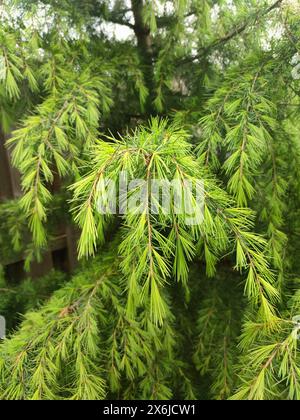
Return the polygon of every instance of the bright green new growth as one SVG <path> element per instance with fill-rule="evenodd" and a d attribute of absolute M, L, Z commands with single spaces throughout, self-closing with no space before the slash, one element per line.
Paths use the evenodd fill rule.
<path fill-rule="evenodd" d="M 133 316 L 140 304 L 149 297 L 151 315 L 154 322 L 161 324 L 168 314 L 168 309 L 163 296 L 163 287 L 172 276 L 187 287 L 188 273 L 188 264 L 198 252 L 204 252 L 208 275 L 214 275 L 216 261 L 229 251 L 236 250 L 236 268 L 240 270 L 248 270 L 245 292 L 252 302 L 259 305 L 262 317 L 268 320 L 275 316 L 272 304 L 279 296 L 273 285 L 273 277 L 261 252 L 265 246 L 264 240 L 251 233 L 251 212 L 243 209 L 234 208 L 230 198 L 201 167 L 193 156 L 191 146 L 187 141 L 187 133 L 173 125 L 168 125 L 166 121 L 153 120 L 149 129 L 144 127 L 121 141 L 107 142 L 98 142 L 91 152 L 92 171 L 71 187 L 75 204 L 75 218 L 82 230 L 79 246 L 79 256 L 93 254 L 98 240 L 103 241 L 104 235 L 105 218 L 99 211 L 97 203 L 105 203 L 107 191 L 98 187 L 104 179 L 116 181 L 125 170 L 132 178 L 145 180 L 147 205 L 142 202 L 133 210 L 129 208 L 124 217 L 124 226 L 123 239 L 119 249 L 122 259 L 122 268 L 128 284 L 128 315 Z M 174 200 L 170 200 L 170 207 L 167 213 L 161 202 L 155 202 L 156 212 L 151 211 L 151 204 L 157 198 L 151 188 L 151 180 L 170 181 L 176 179 L 184 186 L 184 181 L 190 181 L 193 186 L 203 181 L 203 210 L 193 197 L 194 211 L 203 212 L 203 224 L 201 219 L 190 225 L 185 214 L 177 214 Z M 218 242 L 213 240 L 217 233 L 223 234 Z M 128 191 L 127 201 L 137 191 Z"/>
<path fill-rule="evenodd" d="M 37 109 L 37 115 L 28 117 L 24 122 L 24 127 L 14 131 L 12 138 L 8 140 L 8 145 L 15 145 L 12 159 L 13 163 L 22 173 L 22 186 L 24 193 L 20 205 L 28 216 L 30 229 L 37 247 L 45 245 L 46 235 L 43 225 L 47 218 L 47 208 L 52 197 L 46 185 L 52 185 L 54 178 L 54 172 L 63 177 L 70 173 L 76 176 L 78 167 L 81 163 L 80 158 L 84 148 L 95 142 L 96 131 L 99 115 L 99 98 L 98 91 L 103 90 L 102 82 L 97 78 L 91 78 L 89 71 L 64 84 L 63 90 L 57 92 L 44 101 Z"/>

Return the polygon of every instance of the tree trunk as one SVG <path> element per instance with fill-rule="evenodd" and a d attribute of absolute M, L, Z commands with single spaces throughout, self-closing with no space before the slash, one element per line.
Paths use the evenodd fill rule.
<path fill-rule="evenodd" d="M 149 91 L 148 99 L 146 105 L 146 113 L 150 115 L 154 113 L 153 102 L 155 95 L 155 84 L 154 77 L 153 60 L 153 56 L 152 41 L 149 26 L 144 23 L 143 15 L 143 11 L 144 7 L 143 0 L 131 0 L 132 10 L 134 17 L 134 30 L 137 40 L 138 50 L 142 66 L 142 70 L 144 75 L 146 85 Z"/>

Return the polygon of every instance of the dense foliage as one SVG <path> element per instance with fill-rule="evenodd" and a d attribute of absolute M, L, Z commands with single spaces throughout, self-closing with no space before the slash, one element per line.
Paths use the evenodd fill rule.
<path fill-rule="evenodd" d="M 78 256 L 82 261 L 79 271 L 66 285 L 56 272 L 49 275 L 26 301 L 26 293 L 19 303 L 9 294 L 24 293 L 24 285 L 10 288 L 2 279 L 4 297 L 0 299 L 1 310 L 25 312 L 23 323 L 0 346 L 0 394 L 2 399 L 283 399 L 300 400 L 299 318 L 300 314 L 299 263 L 300 145 L 299 141 L 300 49 L 300 6 L 298 0 L 192 0 L 44 1 L 17 0 L 3 2 L 0 35 L 0 88 L 1 130 L 7 134 L 13 165 L 20 171 L 23 196 L 17 201 L 1 204 L 0 223 L 3 264 L 10 249 L 27 254 L 27 264 L 49 246 L 59 210 L 79 228 Z M 204 185 L 203 220 L 191 225 L 171 206 L 167 214 L 158 202 L 156 209 L 110 216 L 99 212 L 98 202 L 106 199 L 101 184 L 105 178 L 118 182 L 125 171 L 131 178 L 145 181 L 147 199 L 152 199 L 151 179 L 189 181 L 195 185 Z M 53 193 L 52 184 L 60 178 L 59 197 Z M 56 289 L 51 298 L 42 304 L 44 296 Z M 120 38 L 121 28 L 126 28 L 126 36 Z"/>

